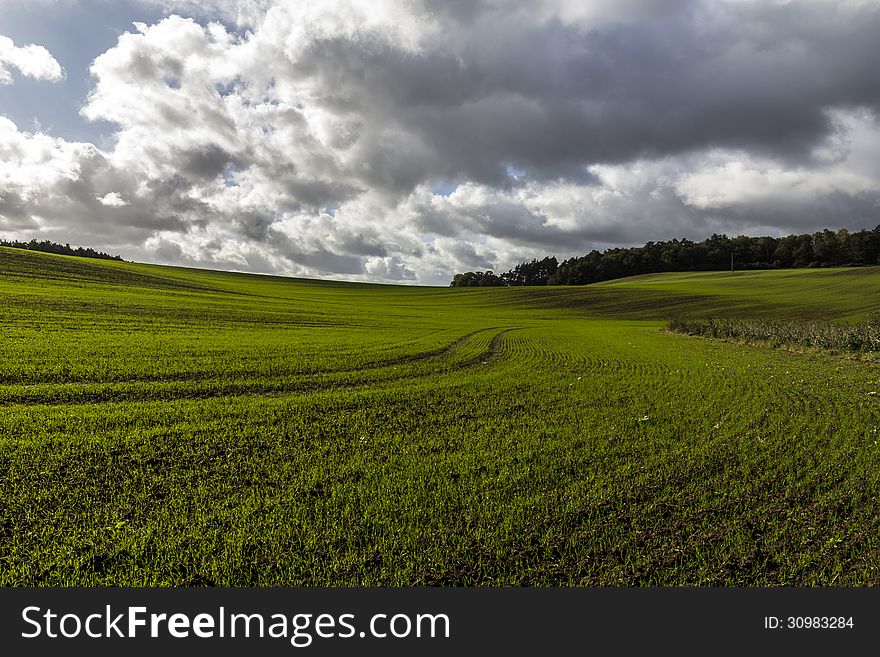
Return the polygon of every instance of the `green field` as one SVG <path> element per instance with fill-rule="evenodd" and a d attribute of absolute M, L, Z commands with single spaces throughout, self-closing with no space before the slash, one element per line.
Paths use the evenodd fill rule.
<path fill-rule="evenodd" d="M 800 354 L 664 332 L 668 316 L 856 320 L 880 306 L 880 268 L 652 275 L 577 288 L 418 288 L 302 280 L 92 260 L 0 248 L 0 584 L 8 586 L 103 585 L 860 585 L 880 583 L 880 366 L 832 354 Z"/>

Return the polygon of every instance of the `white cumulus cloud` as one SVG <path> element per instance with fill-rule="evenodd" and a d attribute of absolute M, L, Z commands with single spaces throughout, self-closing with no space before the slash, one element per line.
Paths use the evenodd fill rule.
<path fill-rule="evenodd" d="M 117 208 L 129 205 L 129 203 L 124 200 L 118 192 L 111 192 L 103 195 L 97 194 L 96 197 L 103 206 Z"/>
<path fill-rule="evenodd" d="M 39 80 L 58 81 L 64 78 L 64 72 L 61 66 L 45 47 L 32 44 L 19 47 L 8 37 L 0 35 L 0 84 L 10 84 L 13 80 L 11 69 L 17 69 L 21 75 Z"/>

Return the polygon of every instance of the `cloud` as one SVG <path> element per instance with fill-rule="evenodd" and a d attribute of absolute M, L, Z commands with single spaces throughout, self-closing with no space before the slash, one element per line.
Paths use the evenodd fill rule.
<path fill-rule="evenodd" d="M 276 3 L 272 0 L 140 0 L 141 3 L 149 7 L 158 8 L 167 12 L 171 12 L 203 19 L 225 20 L 233 25 L 245 27 L 252 27 L 261 22 L 269 8 Z"/>
<path fill-rule="evenodd" d="M 103 206 L 116 208 L 131 205 L 123 199 L 117 192 L 110 192 L 103 195 L 97 194 L 96 198 Z"/>
<path fill-rule="evenodd" d="M 20 208 L 16 214 L 28 213 L 27 220 L 33 219 L 34 209 L 43 204 L 52 193 L 61 194 L 65 185 L 80 181 L 83 170 L 100 154 L 91 144 L 73 143 L 40 134 L 20 133 L 16 126 L 6 118 L 0 116 L 0 190 L 3 200 L 0 206 L 0 213 L 8 214 L 10 207 Z"/>
<path fill-rule="evenodd" d="M 90 66 L 94 85 L 81 111 L 85 118 L 114 125 L 113 142 L 102 149 L 0 124 L 0 147 L 10 151 L 0 222 L 45 232 L 68 230 L 96 238 L 94 245 L 157 261 L 345 278 L 446 283 L 454 271 L 472 268 L 506 269 L 520 260 L 552 253 L 564 257 L 607 246 L 722 232 L 781 232 L 829 226 L 861 227 L 876 222 L 880 184 L 880 93 L 873 64 L 880 59 L 880 6 L 875 2 L 687 1 L 672 5 L 640 0 L 581 2 L 562 0 L 443 2 L 436 0 L 188 2 L 142 0 L 175 13 L 152 25 L 137 23 Z"/>
<path fill-rule="evenodd" d="M 0 84 L 11 84 L 13 80 L 10 68 L 16 69 L 24 76 L 40 80 L 58 81 L 64 78 L 64 70 L 47 49 L 41 46 L 32 44 L 18 48 L 10 38 L 0 35 Z"/>
<path fill-rule="evenodd" d="M 880 150 L 880 133 L 874 114 L 867 112 L 838 112 L 830 112 L 829 120 L 835 125 L 835 132 L 812 151 L 812 159 L 796 166 L 788 166 L 784 163 L 745 152 L 715 151 L 708 153 L 700 163 L 675 183 L 675 191 L 688 205 L 703 211 L 758 215 L 773 219 L 777 225 L 795 227 L 809 218 L 831 225 L 836 221 L 859 222 L 864 226 L 880 222 L 880 161 L 876 158 Z"/>
<path fill-rule="evenodd" d="M 173 202 L 168 202 L 158 194 L 152 197 L 140 195 L 138 205 L 121 206 L 122 195 L 135 197 L 137 181 L 128 174 L 115 169 L 106 154 L 92 144 L 68 141 L 43 134 L 23 132 L 8 119 L 0 116 L 0 231 L 32 230 L 49 239 L 58 236 L 68 242 L 73 234 L 82 242 L 121 247 L 141 243 L 158 229 L 181 229 L 182 225 L 173 210 Z"/>

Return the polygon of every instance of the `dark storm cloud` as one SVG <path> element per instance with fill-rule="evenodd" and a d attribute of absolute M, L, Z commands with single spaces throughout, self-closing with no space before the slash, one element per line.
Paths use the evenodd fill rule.
<path fill-rule="evenodd" d="M 880 193 L 848 193 L 841 191 L 833 191 L 804 203 L 777 202 L 769 201 L 754 205 L 733 206 L 709 213 L 709 217 L 715 222 L 727 227 L 724 229 L 732 233 L 745 230 L 755 226 L 767 226 L 775 228 L 781 233 L 793 233 L 813 232 L 820 229 L 844 227 L 850 230 L 870 229 L 880 225 Z M 699 225 L 699 221 L 695 221 L 693 225 Z"/>
<path fill-rule="evenodd" d="M 423 129 L 448 136 L 437 143 L 468 142 L 500 151 L 503 159 L 540 167 L 561 162 L 619 162 L 642 156 L 659 156 L 707 146 L 740 147 L 785 153 L 805 153 L 830 129 L 824 110 L 829 107 L 866 104 L 877 107 L 880 78 L 872 62 L 880 61 L 880 12 L 873 8 L 828 21 L 828 9 L 792 4 L 781 6 L 745 4 L 727 7 L 721 16 L 711 16 L 694 5 L 691 12 L 679 12 L 677 22 L 611 25 L 581 34 L 576 28 L 552 25 L 511 35 L 489 51 L 473 52 L 472 76 L 493 93 L 478 111 L 470 104 L 444 115 L 416 114 L 410 120 L 423 123 Z M 532 100 L 533 104 L 512 102 L 505 94 Z"/>
<path fill-rule="evenodd" d="M 270 228 L 274 219 L 270 216 L 255 212 L 247 212 L 236 217 L 235 224 L 237 231 L 251 240 L 259 242 L 266 242 L 270 237 Z"/>
<path fill-rule="evenodd" d="M 324 273 L 339 274 L 362 274 L 364 270 L 362 259 L 352 255 L 341 255 L 325 249 L 318 249 L 310 251 L 304 251 L 290 244 L 276 244 L 277 250 L 280 255 L 294 263 L 308 267 Z"/>
<path fill-rule="evenodd" d="M 342 234 L 336 241 L 336 245 L 342 252 L 359 256 L 369 256 L 384 257 L 388 255 L 388 250 L 385 244 L 383 244 L 383 237 L 377 234 L 373 231 L 368 231 L 368 233 L 360 232 L 353 234 Z"/>
<path fill-rule="evenodd" d="M 21 195 L 7 190 L 0 194 L 0 230 L 5 231 L 16 231 L 31 230 L 37 227 L 37 223 L 30 214 L 29 209 L 29 203 L 22 199 Z"/>
<path fill-rule="evenodd" d="M 494 253 L 492 259 L 478 253 L 472 244 L 464 242 L 459 242 L 450 246 L 447 250 L 457 261 L 462 263 L 465 268 L 477 270 L 485 270 L 493 268 Z"/>
<path fill-rule="evenodd" d="M 280 175 L 278 183 L 294 202 L 285 204 L 286 208 L 298 210 L 304 207 L 319 208 L 336 205 L 357 195 L 360 188 L 334 180 L 324 180 L 308 179 L 299 175 L 291 169 L 287 173 Z"/>
<path fill-rule="evenodd" d="M 425 176 L 465 178 L 499 186 L 509 182 L 506 167 L 511 164 L 537 180 L 559 178 L 589 180 L 582 165 L 599 162 L 623 162 L 640 157 L 658 157 L 708 147 L 743 148 L 789 158 L 803 158 L 832 129 L 825 110 L 832 107 L 880 106 L 880 80 L 875 63 L 880 60 L 880 12 L 876 5 L 838 7 L 820 3 L 677 3 L 664 17 L 635 15 L 595 25 L 536 19 L 530 12 L 458 7 L 440 14 L 446 28 L 422 52 L 406 53 L 377 38 L 335 38 L 315 40 L 296 60 L 297 73 L 316 76 L 328 92 L 323 101 L 329 108 L 357 107 L 382 125 L 397 124 L 425 146 L 421 159 L 398 149 L 396 160 L 385 156 L 378 140 L 367 153 L 377 169 L 369 181 L 407 188 Z M 398 160 L 414 160 L 395 169 Z"/>
<path fill-rule="evenodd" d="M 212 144 L 184 152 L 181 156 L 180 165 L 182 172 L 192 178 L 204 180 L 214 179 L 224 171 L 228 165 L 235 163 L 232 155 L 219 146 Z"/>

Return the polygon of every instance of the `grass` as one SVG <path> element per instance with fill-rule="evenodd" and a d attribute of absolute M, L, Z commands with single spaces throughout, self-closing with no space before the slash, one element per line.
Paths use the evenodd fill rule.
<path fill-rule="evenodd" d="M 656 275 L 579 288 L 446 289 L 321 282 L 79 259 L 0 248 L 0 583 L 7 586 L 157 585 L 863 585 L 880 583 L 880 366 L 822 354 L 799 354 L 663 332 L 671 315 L 855 321 L 876 308 L 879 269 Z"/>
<path fill-rule="evenodd" d="M 684 306 L 682 315 L 692 317 L 733 317 L 740 318 L 857 320 L 878 309 L 880 295 L 880 278 L 875 267 L 857 268 L 802 269 L 786 270 L 662 274 L 638 276 L 601 283 L 595 287 L 630 293 L 654 293 L 662 298 L 691 297 L 695 302 L 690 307 Z"/>

